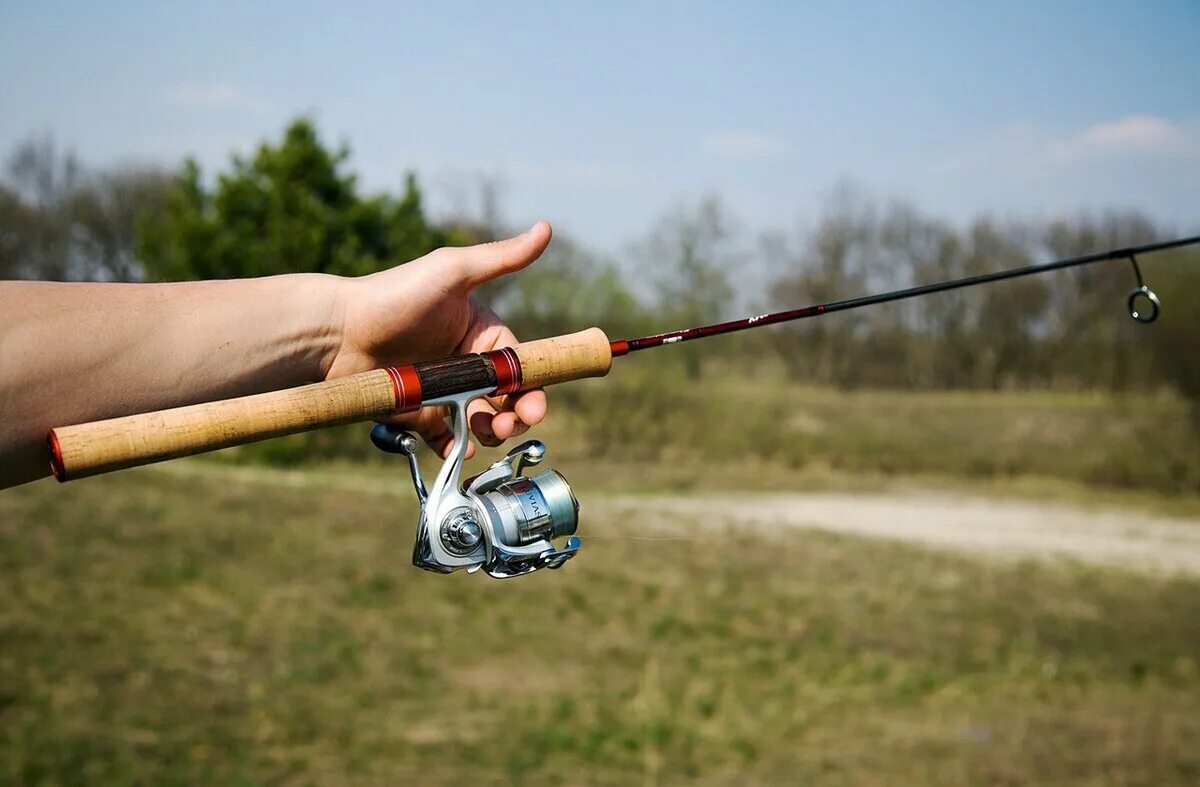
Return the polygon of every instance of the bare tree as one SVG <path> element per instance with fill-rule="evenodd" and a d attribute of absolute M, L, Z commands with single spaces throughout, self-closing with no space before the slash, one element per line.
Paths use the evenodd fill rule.
<path fill-rule="evenodd" d="M 5 171 L 4 198 L 0 204 L 0 233 L 5 239 L 6 275 L 24 278 L 38 277 L 56 279 L 70 278 L 76 265 L 71 241 L 72 227 L 70 203 L 79 179 L 80 167 L 73 153 L 60 154 L 51 137 L 21 142 L 9 157 Z"/>
<path fill-rule="evenodd" d="M 734 294 L 730 278 L 745 259 L 736 221 L 718 198 L 710 195 L 694 205 L 680 204 L 661 217 L 649 234 L 634 246 L 633 253 L 639 264 L 638 271 L 656 292 L 655 311 L 667 326 L 685 326 L 711 322 L 728 314 Z M 690 378 L 695 379 L 701 375 L 703 353 L 697 348 L 683 346 L 680 353 Z"/>
<path fill-rule="evenodd" d="M 142 275 L 135 256 L 139 223 L 162 210 L 172 182 L 169 176 L 155 169 L 130 167 L 94 173 L 85 169 L 72 152 L 62 153 L 48 137 L 20 143 L 9 158 L 0 189 L 0 275 L 16 278 L 122 280 L 134 280 Z"/>
<path fill-rule="evenodd" d="M 873 207 L 856 193 L 843 188 L 834 195 L 814 230 L 798 243 L 786 266 L 789 272 L 771 284 L 768 300 L 776 309 L 827 302 L 866 292 L 872 266 L 870 259 L 878 238 L 877 215 Z M 828 321 L 821 319 L 785 327 L 774 333 L 784 364 L 796 375 L 843 385 L 853 385 L 861 368 L 855 349 L 872 335 L 868 321 Z"/>
<path fill-rule="evenodd" d="M 1070 272 L 1056 283 L 1048 307 L 1053 326 L 1054 360 L 1060 376 L 1077 385 L 1106 387 L 1112 390 L 1124 390 L 1149 372 L 1149 354 L 1137 353 L 1137 344 L 1147 339 L 1128 319 L 1113 319 L 1122 313 L 1126 293 L 1132 288 L 1133 278 L 1129 269 L 1118 264 Z M 1083 217 L 1054 221 L 1043 231 L 1044 243 L 1051 257 L 1069 257 L 1106 249 L 1149 242 L 1158 236 L 1158 229 L 1142 215 L 1112 213 L 1099 218 Z"/>

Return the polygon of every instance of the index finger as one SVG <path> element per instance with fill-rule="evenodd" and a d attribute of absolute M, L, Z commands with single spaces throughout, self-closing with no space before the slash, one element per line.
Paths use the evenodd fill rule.
<path fill-rule="evenodd" d="M 498 414 L 492 419 L 492 429 L 497 438 L 503 440 L 521 433 L 544 420 L 548 405 L 545 392 L 540 388 L 505 396 L 502 402 L 497 403 Z"/>

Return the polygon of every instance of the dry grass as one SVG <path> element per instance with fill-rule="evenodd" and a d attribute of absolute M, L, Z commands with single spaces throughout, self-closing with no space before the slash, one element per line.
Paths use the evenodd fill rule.
<path fill-rule="evenodd" d="M 1169 395 L 1032 392 L 839 391 L 770 380 L 743 380 L 739 375 L 715 376 L 703 385 L 689 387 L 647 365 L 615 370 L 611 378 L 562 388 L 568 412 L 554 427 L 585 454 L 674 462 L 690 468 L 702 457 L 717 462 L 751 460 L 793 471 L 1009 481 L 1026 478 L 1053 478 L 1096 488 L 1152 490 L 1173 495 L 1200 494 L 1200 438 L 1192 429 L 1188 403 Z"/>
<path fill-rule="evenodd" d="M 645 491 L 723 488 L 768 489 L 799 485 L 821 488 L 913 481 L 940 486 L 963 483 L 993 485 L 1006 492 L 1061 493 L 1072 487 L 1089 490 L 1073 497 L 1086 500 L 1098 492 L 1148 492 L 1143 501 L 1160 509 L 1180 503 L 1186 510 L 1200 511 L 1200 437 L 1193 429 L 1188 403 L 1171 395 L 1034 392 L 835 391 L 768 379 L 746 379 L 741 371 L 712 375 L 701 385 L 689 385 L 654 365 L 652 353 L 629 358 L 606 379 L 576 382 L 553 390 L 554 416 L 537 432 L 553 449 L 555 461 L 594 470 L 598 484 L 614 483 Z M 339 458 L 391 466 L 369 444 L 362 426 L 280 440 L 224 454 L 225 460 L 297 465 Z"/>
<path fill-rule="evenodd" d="M 702 783 L 1194 783 L 1200 773 L 1195 741 L 1200 733 L 1200 584 L 1071 565 L 991 564 L 884 543 L 806 532 L 771 536 L 709 531 L 676 541 L 633 541 L 629 523 L 587 521 L 583 555 L 563 570 L 505 583 L 467 575 L 433 576 L 408 567 L 413 507 L 396 495 L 138 472 L 67 485 L 39 484 L 0 495 L 0 780 L 18 784 L 255 783 Z"/>

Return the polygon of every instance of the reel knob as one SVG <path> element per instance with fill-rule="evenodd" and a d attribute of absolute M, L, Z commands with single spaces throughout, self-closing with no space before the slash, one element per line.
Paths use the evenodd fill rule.
<path fill-rule="evenodd" d="M 539 464 L 544 459 L 546 452 L 546 445 L 538 440 L 530 440 L 508 453 L 509 458 L 519 457 L 514 471 L 517 476 L 521 476 L 525 468 Z"/>
<path fill-rule="evenodd" d="M 418 445 L 416 437 L 410 433 L 398 427 L 386 424 L 377 424 L 371 429 L 370 438 L 375 447 L 382 451 L 395 454 L 412 455 L 417 451 Z"/>

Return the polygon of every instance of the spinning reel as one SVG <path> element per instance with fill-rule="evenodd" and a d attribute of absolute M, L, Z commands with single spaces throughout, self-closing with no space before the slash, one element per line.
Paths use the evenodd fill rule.
<path fill-rule="evenodd" d="M 413 553 L 413 565 L 436 573 L 448 573 L 465 567 L 469 573 L 482 569 L 495 579 L 525 575 L 541 568 L 558 569 L 577 552 L 582 542 L 573 535 L 577 530 L 579 505 L 563 475 L 548 469 L 531 476 L 522 475 L 525 469 L 543 461 L 546 445 L 534 439 L 521 444 L 483 472 L 460 483 L 460 475 L 468 446 L 467 403 L 492 391 L 485 389 L 445 397 L 425 404 L 447 404 L 454 436 L 453 454 L 443 462 L 431 489 L 427 492 L 416 456 L 417 438 L 396 427 L 378 423 L 371 431 L 372 443 L 382 451 L 406 455 L 421 510 Z M 569 536 L 563 548 L 555 548 L 552 538 Z"/>

